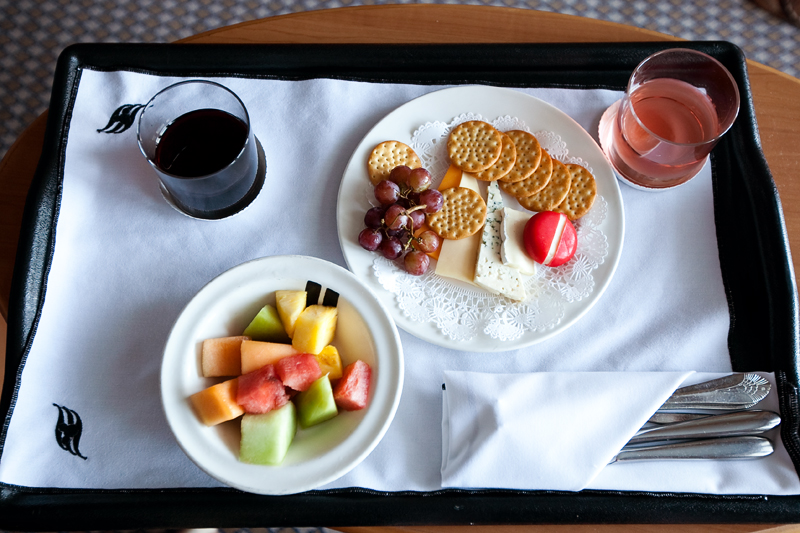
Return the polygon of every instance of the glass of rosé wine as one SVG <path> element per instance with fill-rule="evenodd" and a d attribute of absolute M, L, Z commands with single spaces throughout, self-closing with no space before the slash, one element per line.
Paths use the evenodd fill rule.
<path fill-rule="evenodd" d="M 622 180 L 639 189 L 660 190 L 671 188 L 686 182 L 696 175 L 704 165 L 713 147 L 732 125 L 738 115 L 740 99 L 737 83 L 729 71 L 717 60 L 706 54 L 688 49 L 677 48 L 664 50 L 647 57 L 633 71 L 623 98 L 608 108 L 601 119 L 599 130 L 600 141 L 604 152 Z"/>

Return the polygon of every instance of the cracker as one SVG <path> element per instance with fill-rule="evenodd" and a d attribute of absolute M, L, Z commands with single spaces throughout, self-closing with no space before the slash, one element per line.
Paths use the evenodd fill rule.
<path fill-rule="evenodd" d="M 585 168 L 576 164 L 567 164 L 566 166 L 571 176 L 571 184 L 569 192 L 565 199 L 552 210 L 558 212 L 564 213 L 572 221 L 576 220 L 584 215 L 591 209 L 597 193 L 597 189 L 596 182 L 593 175 Z"/>
<path fill-rule="evenodd" d="M 444 198 L 442 209 L 435 213 L 427 215 L 427 225 L 441 237 L 445 239 L 457 240 L 471 236 L 483 227 L 487 214 L 486 204 L 481 195 L 471 189 L 460 187 L 454 187 L 441 191 Z"/>
<path fill-rule="evenodd" d="M 368 160 L 368 174 L 371 182 L 374 186 L 381 181 L 388 179 L 391 170 L 400 165 L 405 165 L 411 168 L 417 168 L 422 166 L 421 160 L 413 150 L 407 145 L 399 141 L 390 141 L 380 142 L 372 151 Z"/>
<path fill-rule="evenodd" d="M 462 123 L 453 128 L 448 138 L 447 145 L 448 154 L 452 163 L 466 172 L 473 173 L 485 170 L 492 166 L 499 158 L 502 151 L 502 134 L 487 122 L 474 120 Z"/>
<path fill-rule="evenodd" d="M 495 181 L 508 174 L 515 164 L 516 158 L 516 149 L 514 144 L 510 137 L 506 134 L 501 132 L 502 144 L 501 153 L 499 158 L 492 166 L 485 170 L 477 172 L 473 174 L 476 179 L 484 181 Z"/>
<path fill-rule="evenodd" d="M 542 149 L 537 139 L 530 133 L 520 130 L 512 130 L 507 133 L 514 143 L 516 148 L 517 156 L 514 167 L 501 180 L 507 182 L 513 182 L 520 181 L 530 176 L 536 170 L 540 163 L 542 155 Z"/>
<path fill-rule="evenodd" d="M 529 177 L 517 182 L 505 182 L 501 181 L 499 185 L 502 190 L 510 194 L 518 199 L 531 196 L 539 192 L 547 186 L 550 181 L 553 170 L 553 160 L 545 150 L 542 150 L 541 162 L 535 171 Z"/>
<path fill-rule="evenodd" d="M 567 196 L 571 188 L 572 177 L 566 165 L 560 161 L 550 157 L 548 153 L 548 157 L 552 162 L 552 173 L 551 178 L 546 186 L 535 194 L 527 197 L 518 198 L 520 205 L 526 209 L 537 212 L 551 211 L 562 202 Z"/>

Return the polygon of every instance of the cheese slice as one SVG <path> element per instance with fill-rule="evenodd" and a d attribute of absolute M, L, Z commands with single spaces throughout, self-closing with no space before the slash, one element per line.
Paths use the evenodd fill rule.
<path fill-rule="evenodd" d="M 496 181 L 489 183 L 487 199 L 487 217 L 483 230 L 475 270 L 474 280 L 475 284 L 496 294 L 502 295 L 515 300 L 524 300 L 526 296 L 523 280 L 519 271 L 515 268 L 503 264 L 501 257 L 501 239 L 503 212 L 503 203 L 501 193 Z"/>
<path fill-rule="evenodd" d="M 506 206 L 502 210 L 502 226 L 501 237 L 502 241 L 501 250 L 501 257 L 503 264 L 517 269 L 520 273 L 531 276 L 536 274 L 536 263 L 526 252 L 523 238 L 525 226 L 531 217 L 530 213 L 514 209 Z"/>
<path fill-rule="evenodd" d="M 476 259 L 481 242 L 482 233 L 480 230 L 471 236 L 457 240 L 443 239 L 435 271 L 439 275 L 473 284 L 474 283 Z M 468 173 L 463 173 L 459 186 L 469 188 L 480 194 L 478 180 Z"/>

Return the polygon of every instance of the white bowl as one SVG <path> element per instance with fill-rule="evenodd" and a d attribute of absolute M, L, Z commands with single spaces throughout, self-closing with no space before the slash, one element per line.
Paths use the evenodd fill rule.
<path fill-rule="evenodd" d="M 404 373 L 402 348 L 398 332 L 389 312 L 368 288 L 349 271 L 324 260 L 303 256 L 272 256 L 251 261 L 228 270 L 203 287 L 184 309 L 172 329 L 165 347 L 161 371 L 161 395 L 167 420 L 181 448 L 201 469 L 219 481 L 243 491 L 274 495 L 295 493 L 313 489 L 337 479 L 358 465 L 378 444 L 392 421 L 401 396 Z M 340 293 L 337 332 L 333 342 L 339 350 L 344 365 L 361 358 L 373 368 L 369 404 L 361 411 L 343 412 L 333 419 L 308 429 L 299 429 L 284 461 L 280 466 L 249 465 L 238 460 L 240 432 L 238 419 L 209 428 L 199 421 L 189 402 L 190 395 L 225 379 L 202 377 L 200 370 L 200 347 L 203 339 L 240 334 L 262 305 L 275 303 L 275 290 L 303 290 L 309 279 Z"/>

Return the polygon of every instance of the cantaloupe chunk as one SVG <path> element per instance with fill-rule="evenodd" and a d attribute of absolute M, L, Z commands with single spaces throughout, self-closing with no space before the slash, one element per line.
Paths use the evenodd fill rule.
<path fill-rule="evenodd" d="M 320 353 L 315 356 L 321 368 L 322 374 L 328 374 L 331 381 L 341 378 L 343 370 L 341 358 L 336 347 L 332 345 L 329 345 L 324 347 Z"/>
<path fill-rule="evenodd" d="M 207 377 L 237 376 L 241 374 L 241 347 L 242 341 L 251 339 L 247 336 L 232 336 L 204 340 L 202 344 L 201 355 L 202 376 Z"/>
<path fill-rule="evenodd" d="M 307 291 L 278 290 L 275 294 L 276 298 L 276 305 L 278 313 L 288 336 L 292 338 L 294 333 L 296 320 L 306 307 Z"/>
<path fill-rule="evenodd" d="M 282 358 L 300 353 L 292 345 L 279 343 L 246 340 L 241 343 L 241 372 L 244 374 L 258 369 L 268 364 L 274 364 Z"/>
<path fill-rule="evenodd" d="M 243 414 L 244 410 L 239 405 L 236 401 L 238 386 L 238 378 L 234 378 L 207 388 L 191 396 L 190 400 L 198 416 L 203 423 L 208 426 L 213 426 L 226 421 L 231 420 Z"/>
<path fill-rule="evenodd" d="M 302 353 L 319 354 L 325 346 L 331 343 L 335 333 L 338 314 L 338 308 L 319 305 L 310 305 L 301 313 L 296 322 L 292 345 L 297 351 Z"/>

